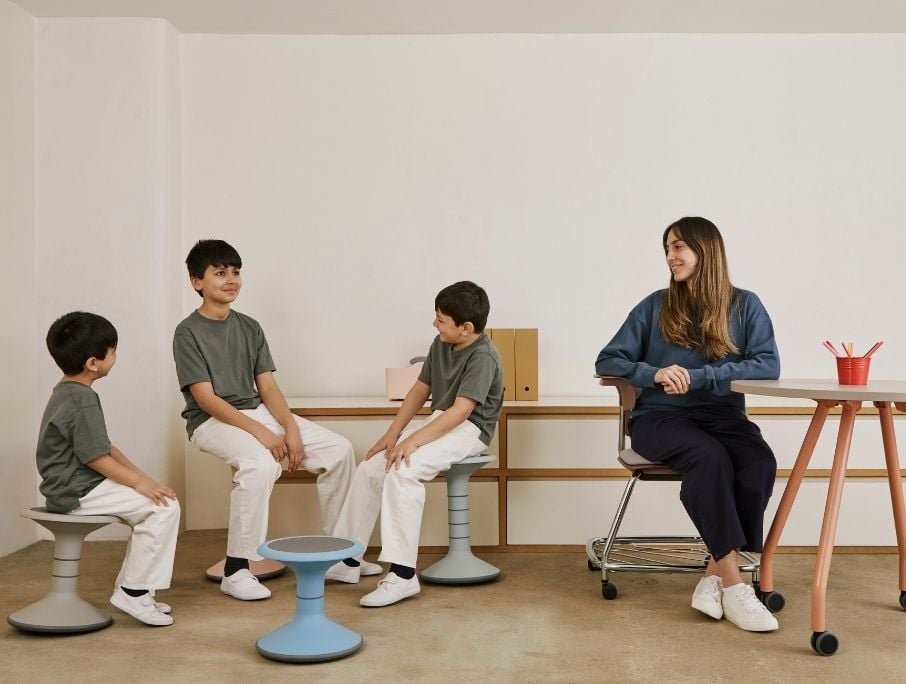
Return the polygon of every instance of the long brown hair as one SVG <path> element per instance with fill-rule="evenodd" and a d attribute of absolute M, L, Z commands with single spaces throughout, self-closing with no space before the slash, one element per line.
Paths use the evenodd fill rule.
<path fill-rule="evenodd" d="M 665 339 L 674 344 L 698 351 L 711 361 L 739 351 L 730 336 L 730 312 L 736 291 L 730 280 L 724 244 L 718 228 L 709 220 L 699 217 L 684 217 L 667 227 L 663 235 L 662 242 L 666 253 L 668 236 L 671 231 L 695 253 L 698 259 L 697 268 L 687 281 L 677 282 L 672 277 L 660 313 L 660 326 Z"/>

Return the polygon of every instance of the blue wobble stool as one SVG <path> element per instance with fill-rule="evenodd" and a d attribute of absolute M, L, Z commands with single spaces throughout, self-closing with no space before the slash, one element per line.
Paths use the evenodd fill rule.
<path fill-rule="evenodd" d="M 420 577 L 427 582 L 441 584 L 473 584 L 495 580 L 500 574 L 500 569 L 474 556 L 471 550 L 470 539 L 469 504 L 469 479 L 472 473 L 485 464 L 496 460 L 496 456 L 485 454 L 467 457 L 451 466 L 444 474 L 447 481 L 449 544 L 447 555 L 420 573 Z"/>
<path fill-rule="evenodd" d="M 280 538 L 264 542 L 258 549 L 259 555 L 285 563 L 296 574 L 297 588 L 296 615 L 290 622 L 260 638 L 255 646 L 261 655 L 270 659 L 289 662 L 315 662 L 336 659 L 352 654 L 364 643 L 359 634 L 330 620 L 324 613 L 324 580 L 327 569 L 338 561 L 362 554 L 365 550 L 361 543 L 348 538 L 325 536 L 299 536 Z"/>

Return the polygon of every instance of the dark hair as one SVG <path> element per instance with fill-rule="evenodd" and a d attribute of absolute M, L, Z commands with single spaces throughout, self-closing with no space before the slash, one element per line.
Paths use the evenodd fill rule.
<path fill-rule="evenodd" d="M 47 348 L 56 363 L 65 375 L 76 375 L 83 370 L 85 362 L 90 358 L 104 359 L 111 348 L 116 348 L 118 341 L 117 331 L 107 319 L 99 315 L 86 312 L 77 311 L 65 314 L 52 323 L 49 329 L 46 339 Z"/>
<path fill-rule="evenodd" d="M 473 324 L 476 333 L 481 333 L 485 329 L 490 308 L 489 299 L 484 289 L 471 281 L 460 281 L 442 289 L 435 298 L 435 309 L 446 315 L 451 317 L 458 327 L 469 321 Z"/>
<path fill-rule="evenodd" d="M 197 278 L 203 278 L 208 267 L 213 266 L 242 268 L 242 261 L 240 255 L 233 247 L 223 240 L 211 239 L 204 239 L 196 242 L 190 251 L 186 259 L 187 268 L 190 276 Z M 202 291 L 197 291 L 199 295 L 203 297 Z"/>
<path fill-rule="evenodd" d="M 727 354 L 740 352 L 731 336 L 729 314 L 736 291 L 730 279 L 724 242 L 717 226 L 708 219 L 700 217 L 684 217 L 666 227 L 662 237 L 662 244 L 666 253 L 667 241 L 671 231 L 693 251 L 698 260 L 695 271 L 687 282 L 678 282 L 671 278 L 660 314 L 661 331 L 666 340 L 676 345 L 699 351 L 710 360 L 720 359 Z"/>

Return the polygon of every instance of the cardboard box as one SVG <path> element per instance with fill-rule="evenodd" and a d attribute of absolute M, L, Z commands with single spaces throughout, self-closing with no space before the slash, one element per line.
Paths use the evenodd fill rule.
<path fill-rule="evenodd" d="M 494 345 L 497 349 L 501 359 L 503 376 L 504 390 L 503 400 L 508 401 L 516 401 L 516 375 L 515 352 L 515 329 L 495 328 L 485 330 Z"/>
<path fill-rule="evenodd" d="M 538 329 L 515 329 L 515 365 L 516 401 L 537 401 L 539 396 L 538 379 Z"/>
<path fill-rule="evenodd" d="M 401 368 L 385 368 L 385 378 L 386 398 L 390 400 L 400 400 L 404 399 L 406 395 L 418 379 L 422 368 L 422 363 L 418 362 Z"/>

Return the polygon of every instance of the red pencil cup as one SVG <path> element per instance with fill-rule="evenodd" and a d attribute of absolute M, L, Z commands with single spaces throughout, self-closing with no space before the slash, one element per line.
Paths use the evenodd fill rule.
<path fill-rule="evenodd" d="M 836 357 L 837 367 L 838 383 L 841 385 L 867 385 L 871 358 L 869 357 Z"/>

